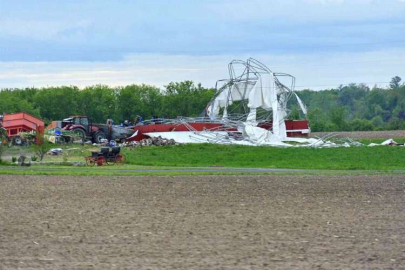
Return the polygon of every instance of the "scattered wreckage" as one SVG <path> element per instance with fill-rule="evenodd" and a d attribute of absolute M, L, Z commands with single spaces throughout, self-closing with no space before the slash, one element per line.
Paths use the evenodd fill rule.
<path fill-rule="evenodd" d="M 135 147 L 154 146 L 162 146 L 175 145 L 177 144 L 175 140 L 173 139 L 163 139 L 163 138 L 159 136 L 157 137 L 152 137 L 143 139 L 139 141 L 128 141 L 122 144 L 124 145 L 121 146 L 126 147 Z"/>
<path fill-rule="evenodd" d="M 141 142 L 140 145 L 144 145 L 147 138 L 157 139 L 161 138 L 179 143 L 206 143 L 238 145 L 287 147 L 347 147 L 364 145 L 349 138 L 342 140 L 332 140 L 337 134 L 331 133 L 321 138 L 307 138 L 310 132 L 308 120 L 287 120 L 290 112 L 288 105 L 289 101 L 294 100 L 300 109 L 302 117 L 306 119 L 307 115 L 307 108 L 299 97 L 294 91 L 295 83 L 295 78 L 289 74 L 273 72 L 262 63 L 250 57 L 247 61 L 237 60 L 232 61 L 228 66 L 230 78 L 217 81 L 216 86 L 216 93 L 207 106 L 203 116 L 194 118 L 160 119 L 154 119 L 138 123 L 134 128 L 134 134 L 125 141 L 130 142 Z M 145 145 L 155 145 L 151 143 Z"/>
<path fill-rule="evenodd" d="M 108 119 L 106 124 L 93 123 L 90 117 L 84 116 L 72 116 L 61 121 L 53 121 L 46 129 L 52 129 L 59 130 L 62 132 L 71 132 L 75 135 L 76 139 L 85 141 L 89 140 L 97 144 L 102 144 L 105 140 L 112 141 L 119 141 L 121 142 L 132 135 L 134 132 L 131 128 L 127 127 L 122 127 L 118 125 L 113 125 L 113 121 L 110 119 Z"/>
<path fill-rule="evenodd" d="M 291 146 L 288 142 L 311 143 L 312 139 L 296 138 L 296 136 L 307 137 L 310 132 L 308 120 L 295 121 L 286 119 L 290 111 L 287 106 L 290 98 L 295 98 L 305 118 L 307 109 L 294 90 L 295 78 L 289 74 L 273 72 L 262 63 L 250 57 L 247 61 L 235 60 L 228 65 L 230 78 L 217 81 L 215 95 L 207 106 L 203 117 L 145 121 L 134 127 L 135 134 L 126 140 L 131 141 L 138 141 L 147 137 L 160 137 L 180 143 L 206 143 L 229 144 L 257 146 L 261 145 L 278 146 Z"/>
<path fill-rule="evenodd" d="M 45 135 L 52 143 L 78 141 L 82 143 L 92 143 L 100 145 L 119 146 L 127 147 L 172 145 L 179 143 L 207 143 L 237 145 L 289 147 L 339 147 L 362 146 L 362 144 L 351 139 L 343 140 L 331 140 L 335 135 L 331 133 L 321 138 L 308 138 L 310 131 L 309 123 L 307 119 L 307 108 L 294 90 L 295 84 L 295 79 L 292 75 L 274 72 L 257 60 L 250 58 L 246 61 L 235 60 L 228 64 L 229 78 L 217 81 L 215 94 L 200 117 L 182 117 L 175 119 L 156 119 L 141 121 L 134 126 L 113 125 L 113 121 L 109 119 L 106 124 L 95 124 L 86 116 L 73 116 L 60 121 L 55 121 L 46 128 Z M 300 108 L 300 114 L 304 120 L 289 120 L 290 109 L 288 105 L 291 100 Z M 34 137 L 34 127 L 28 132 L 19 132 L 12 135 Z M 399 145 L 392 141 L 389 145 Z M 373 146 L 377 144 L 369 144 Z"/>

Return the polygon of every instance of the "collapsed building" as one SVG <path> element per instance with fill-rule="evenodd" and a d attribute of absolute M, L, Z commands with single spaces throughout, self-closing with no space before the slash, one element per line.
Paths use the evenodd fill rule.
<path fill-rule="evenodd" d="M 216 93 L 207 106 L 203 116 L 195 118 L 182 118 L 157 121 L 146 121 L 134 127 L 135 132 L 128 140 L 138 141 L 147 137 L 161 137 L 167 139 L 172 139 L 179 143 L 210 143 L 231 144 L 288 146 L 285 141 L 295 141 L 304 142 L 305 140 L 298 138 L 292 138 L 297 136 L 306 137 L 310 131 L 307 120 L 295 121 L 286 119 L 290 112 L 287 105 L 292 98 L 296 100 L 303 116 L 306 117 L 307 110 L 302 101 L 294 91 L 295 78 L 288 74 L 274 72 L 257 60 L 250 58 L 246 61 L 235 60 L 228 64 L 229 79 L 218 80 L 216 84 Z"/>

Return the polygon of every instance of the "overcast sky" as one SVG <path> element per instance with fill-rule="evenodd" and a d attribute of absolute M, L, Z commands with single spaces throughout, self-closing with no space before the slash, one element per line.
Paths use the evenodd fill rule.
<path fill-rule="evenodd" d="M 397 0 L 214 0 L 131 0 L 67 0 L 63 1 L 45 0 L 0 0 L 0 88 L 17 87 L 72 85 L 84 86 L 97 84 L 120 85 L 145 83 L 161 87 L 172 81 L 192 80 L 206 87 L 213 87 L 216 80 L 227 78 L 227 64 L 232 60 L 253 57 L 264 63 L 273 71 L 289 73 L 296 77 L 298 89 L 308 88 L 321 89 L 336 87 L 340 84 L 355 83 L 384 86 L 396 75 L 405 78 L 405 0 Z"/>

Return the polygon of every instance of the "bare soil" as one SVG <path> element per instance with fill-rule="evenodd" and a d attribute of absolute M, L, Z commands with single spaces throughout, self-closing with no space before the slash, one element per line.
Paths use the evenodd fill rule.
<path fill-rule="evenodd" d="M 363 131 L 341 132 L 334 132 L 332 133 L 336 133 L 338 138 L 345 138 L 347 137 L 357 139 L 380 139 L 401 138 L 405 138 L 405 130 L 394 130 L 390 131 Z M 331 133 L 332 132 L 312 132 L 309 137 L 322 137 Z"/>
<path fill-rule="evenodd" d="M 405 269 L 405 176 L 275 176 L 186 176 L 164 177 L 91 177 L 45 176 L 0 176 L 0 269 L 267 269 Z"/>

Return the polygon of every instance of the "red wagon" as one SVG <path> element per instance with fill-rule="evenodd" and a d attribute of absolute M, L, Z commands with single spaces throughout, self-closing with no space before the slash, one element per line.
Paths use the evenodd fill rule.
<path fill-rule="evenodd" d="M 18 145 L 22 144 L 22 139 L 17 135 L 21 132 L 27 132 L 36 131 L 43 134 L 44 127 L 44 123 L 42 120 L 35 117 L 27 113 L 20 112 L 18 113 L 8 114 L 4 114 L 2 118 L 2 126 L 7 130 L 7 134 L 9 138 L 13 140 L 13 143 Z"/>

